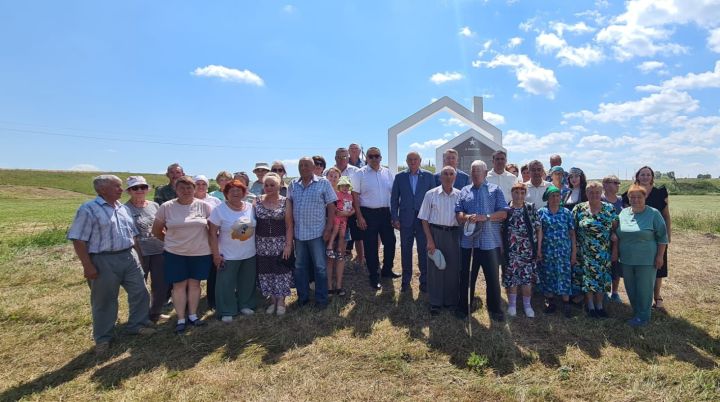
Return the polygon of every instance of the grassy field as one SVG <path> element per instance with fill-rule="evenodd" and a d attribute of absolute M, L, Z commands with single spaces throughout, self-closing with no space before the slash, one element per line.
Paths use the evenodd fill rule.
<path fill-rule="evenodd" d="M 211 319 L 209 327 L 193 329 L 180 338 L 172 333 L 172 321 L 160 322 L 159 333 L 147 339 L 123 334 L 121 324 L 109 356 L 99 359 L 93 354 L 88 289 L 70 245 L 63 240 L 65 229 L 79 203 L 91 196 L 70 191 L 5 185 L 0 188 L 0 355 L 7 365 L 0 379 L 0 400 L 348 400 L 718 400 L 720 393 L 720 311 L 716 298 L 720 289 L 720 236 L 709 231 L 676 230 L 670 250 L 670 278 L 663 289 L 669 315 L 655 314 L 650 326 L 635 331 L 624 324 L 630 313 L 628 304 L 609 306 L 611 319 L 589 320 L 577 309 L 572 319 L 539 314 L 533 321 L 521 316 L 504 323 L 491 323 L 483 306 L 472 315 L 471 328 L 447 312 L 433 318 L 428 313 L 426 296 L 418 291 L 416 277 L 412 294 L 399 293 L 399 281 L 385 282 L 382 293 L 370 291 L 364 269 L 352 265 L 346 274 L 348 296 L 334 300 L 326 311 L 296 307 L 293 296 L 288 314 L 281 318 L 260 313 L 227 325 Z M 700 221 L 719 210 L 716 196 L 672 196 L 670 201 L 676 228 L 680 228 L 678 213 L 698 213 Z M 120 323 L 127 317 L 127 305 L 121 302 Z M 484 301 L 484 283 L 480 279 L 477 291 Z M 537 311 L 542 300 L 533 299 Z"/>

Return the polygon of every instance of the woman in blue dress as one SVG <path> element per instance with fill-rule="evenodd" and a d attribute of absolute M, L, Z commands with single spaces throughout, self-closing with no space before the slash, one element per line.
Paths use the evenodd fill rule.
<path fill-rule="evenodd" d="M 547 203 L 546 207 L 541 208 L 538 212 L 539 219 L 542 225 L 543 239 L 541 251 L 540 287 L 546 298 L 545 314 L 553 314 L 557 308 L 555 297 L 560 296 L 563 302 L 563 313 L 568 319 L 571 315 L 569 300 L 571 292 L 571 266 L 576 264 L 576 245 L 574 221 L 570 211 L 560 206 L 561 198 L 560 190 L 554 186 L 549 186 L 542 197 Z"/>

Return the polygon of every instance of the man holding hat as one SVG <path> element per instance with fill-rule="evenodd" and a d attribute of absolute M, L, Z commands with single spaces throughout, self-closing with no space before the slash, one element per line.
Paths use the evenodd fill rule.
<path fill-rule="evenodd" d="M 266 173 L 270 172 L 270 167 L 267 163 L 263 162 L 257 162 L 253 171 L 257 178 L 250 188 L 249 192 L 255 195 L 255 196 L 259 196 L 263 194 L 263 179 Z"/>
<path fill-rule="evenodd" d="M 427 257 L 428 261 L 427 282 L 431 315 L 439 314 L 441 307 L 454 307 L 458 299 L 458 275 L 460 267 L 460 256 L 458 223 L 455 216 L 455 207 L 461 192 L 452 186 L 455 181 L 456 171 L 452 166 L 445 166 L 440 173 L 441 185 L 426 192 L 417 218 L 421 220 L 427 243 Z M 443 259 L 445 263 L 443 268 Z"/>
<path fill-rule="evenodd" d="M 498 321 L 504 321 L 504 315 L 500 308 L 501 300 L 499 277 L 499 262 L 501 242 L 500 224 L 507 216 L 507 206 L 504 196 L 500 187 L 487 181 L 487 165 L 481 160 L 475 160 L 471 165 L 471 174 L 472 184 L 465 187 L 461 190 L 455 211 L 458 222 L 475 224 L 475 228 L 471 234 L 464 233 L 461 239 L 461 255 L 460 290 L 459 299 L 456 311 L 458 317 L 465 318 L 471 312 L 469 305 L 474 296 L 475 286 L 480 267 L 482 267 L 486 283 L 487 306 L 491 319 Z"/>

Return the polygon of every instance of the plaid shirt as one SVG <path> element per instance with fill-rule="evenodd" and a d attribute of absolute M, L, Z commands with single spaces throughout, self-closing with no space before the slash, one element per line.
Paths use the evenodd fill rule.
<path fill-rule="evenodd" d="M 491 214 L 497 211 L 502 211 L 507 210 L 507 206 L 503 193 L 499 186 L 486 181 L 478 187 L 471 184 L 462 189 L 455 208 L 456 213 L 461 212 L 468 214 L 479 214 L 484 215 Z M 494 222 L 487 221 L 475 223 L 479 226 L 473 236 L 461 236 L 461 248 L 479 248 L 483 250 L 490 250 L 500 247 L 502 243 L 501 236 L 501 222 Z"/>
<path fill-rule="evenodd" d="M 139 234 L 132 218 L 125 207 L 117 200 L 115 205 L 111 205 L 98 195 L 94 200 L 89 201 L 80 206 L 67 235 L 68 240 L 79 240 L 87 242 L 88 253 L 97 253 L 118 251 L 130 248 L 134 245 L 134 237 Z"/>
<path fill-rule="evenodd" d="M 306 187 L 302 183 L 301 178 L 297 178 L 291 182 L 288 188 L 288 197 L 292 202 L 294 226 L 294 235 L 296 240 L 304 241 L 314 239 L 322 236 L 326 222 L 326 205 L 337 202 L 337 196 L 330 183 L 327 179 L 314 175 L 312 180 Z"/>

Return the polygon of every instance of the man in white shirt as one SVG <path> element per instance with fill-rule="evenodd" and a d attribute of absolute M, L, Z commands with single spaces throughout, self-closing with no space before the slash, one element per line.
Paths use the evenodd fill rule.
<path fill-rule="evenodd" d="M 460 191 L 453 187 L 455 181 L 456 171 L 452 166 L 445 166 L 440 173 L 441 185 L 426 192 L 418 216 L 421 221 L 427 239 L 428 261 L 428 289 L 431 315 L 438 315 L 442 307 L 454 308 L 458 299 L 458 278 L 460 266 L 460 232 L 456 218 L 455 207 L 460 195 Z M 442 253 L 446 263 L 444 269 L 440 269 L 431 258 L 437 252 Z"/>
<path fill-rule="evenodd" d="M 512 200 L 511 191 L 512 186 L 516 183 L 521 182 L 521 179 L 513 174 L 505 170 L 507 162 L 507 155 L 505 151 L 501 150 L 497 150 L 492 154 L 493 169 L 488 172 L 487 179 L 488 182 L 495 184 L 500 187 L 505 199 L 506 203 L 508 203 Z"/>
<path fill-rule="evenodd" d="M 353 206 L 356 212 L 358 228 L 364 232 L 364 246 L 371 287 L 376 290 L 381 290 L 380 277 L 397 278 L 401 276 L 392 271 L 396 242 L 395 235 L 391 220 L 390 205 L 391 193 L 394 177 L 388 168 L 381 166 L 381 151 L 376 147 L 370 147 L 366 153 L 367 164 L 351 177 L 353 201 Z M 384 247 L 382 271 L 378 273 L 380 266 L 378 248 L 378 234 Z"/>
<path fill-rule="evenodd" d="M 527 182 L 525 184 L 527 188 L 526 201 L 533 204 L 537 210 L 545 206 L 545 201 L 543 201 L 543 195 L 545 190 L 552 184 L 542 179 L 546 176 L 545 175 L 543 164 L 538 160 L 534 160 L 527 164 L 530 172 L 531 179 Z"/>

